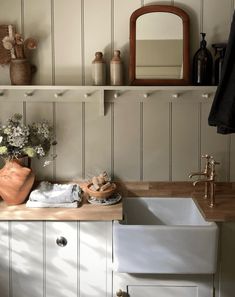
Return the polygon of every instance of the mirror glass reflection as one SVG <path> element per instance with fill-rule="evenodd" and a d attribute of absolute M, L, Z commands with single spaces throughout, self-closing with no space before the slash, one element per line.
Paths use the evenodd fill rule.
<path fill-rule="evenodd" d="M 136 79 L 181 79 L 183 76 L 183 23 L 181 18 L 175 14 L 166 12 L 153 12 L 151 13 L 143 14 L 136 20 Z"/>

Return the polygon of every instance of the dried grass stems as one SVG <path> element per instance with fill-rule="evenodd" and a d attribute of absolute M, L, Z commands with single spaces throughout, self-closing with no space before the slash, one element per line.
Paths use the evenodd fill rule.
<path fill-rule="evenodd" d="M 25 59 L 26 57 L 26 51 L 28 50 L 32 50 L 37 48 L 37 41 L 33 38 L 31 38 L 31 37 L 24 40 L 23 36 L 22 35 L 18 33 L 14 33 L 13 29 L 11 25 L 9 25 L 9 35 L 4 37 L 2 40 L 3 46 L 5 49 L 10 51 L 12 60 L 13 59 Z"/>

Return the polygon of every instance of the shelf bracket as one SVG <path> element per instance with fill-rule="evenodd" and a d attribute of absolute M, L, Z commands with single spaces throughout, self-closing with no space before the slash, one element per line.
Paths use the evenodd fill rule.
<path fill-rule="evenodd" d="M 99 114 L 100 116 L 104 116 L 105 115 L 104 104 L 104 92 L 105 94 L 104 90 L 100 90 L 99 106 Z"/>

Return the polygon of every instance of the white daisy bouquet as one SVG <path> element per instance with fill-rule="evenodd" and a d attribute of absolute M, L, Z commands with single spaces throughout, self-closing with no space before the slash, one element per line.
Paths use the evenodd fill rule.
<path fill-rule="evenodd" d="M 26 125 L 22 123 L 22 114 L 15 114 L 7 121 L 6 125 L 0 125 L 0 155 L 5 159 L 9 159 L 20 158 L 26 156 L 30 158 L 34 158 L 35 157 L 39 158 L 47 156 L 50 150 L 51 146 L 56 144 L 56 141 L 54 139 L 53 129 L 47 121 L 38 122 L 30 125 Z"/>

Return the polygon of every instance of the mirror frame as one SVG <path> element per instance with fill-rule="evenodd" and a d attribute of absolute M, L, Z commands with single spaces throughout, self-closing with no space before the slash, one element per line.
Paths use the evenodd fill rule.
<path fill-rule="evenodd" d="M 147 5 L 149 6 L 144 6 L 138 9 L 133 12 L 130 18 L 130 50 L 129 73 L 129 81 L 130 85 L 188 85 L 190 81 L 190 77 L 189 44 L 189 17 L 187 13 L 183 10 L 175 6 L 167 5 Z M 145 14 L 152 13 L 155 12 L 166 12 L 178 15 L 182 19 L 183 27 L 183 78 L 177 79 L 137 79 L 136 76 L 136 22 L 139 17 Z"/>

